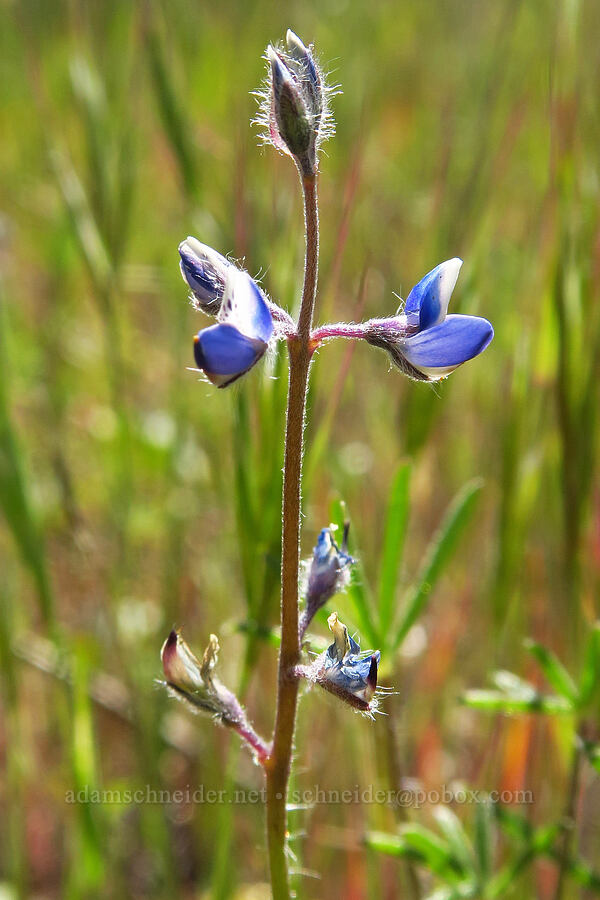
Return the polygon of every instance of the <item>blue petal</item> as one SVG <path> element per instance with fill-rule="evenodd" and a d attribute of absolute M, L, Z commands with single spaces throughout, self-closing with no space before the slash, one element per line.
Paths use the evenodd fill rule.
<path fill-rule="evenodd" d="M 492 325 L 486 319 L 463 315 L 450 315 L 442 323 L 408 338 L 403 345 L 403 354 L 412 365 L 425 372 L 433 370 L 433 374 L 443 375 L 482 352 L 488 346 L 494 335 Z"/>
<path fill-rule="evenodd" d="M 219 387 L 225 387 L 247 371 L 261 358 L 267 348 L 267 343 L 244 335 L 231 324 L 217 324 L 199 332 L 195 339 L 194 350 L 197 367 L 202 369 L 210 380 Z"/>
<path fill-rule="evenodd" d="M 454 258 L 439 265 L 430 272 L 413 287 L 407 298 L 404 311 L 410 322 L 418 320 L 419 331 L 430 328 L 442 322 L 446 316 L 450 298 L 458 277 L 462 262 L 459 258 Z"/>
<path fill-rule="evenodd" d="M 328 678 L 340 687 L 355 695 L 359 695 L 365 691 L 370 691 L 371 697 L 375 690 L 377 682 L 377 670 L 380 659 L 380 652 L 376 651 L 375 653 L 364 658 L 349 655 L 335 670 L 328 673 Z"/>
<path fill-rule="evenodd" d="M 225 324 L 230 324 L 247 337 L 260 340 L 266 344 L 272 336 L 274 328 L 272 318 L 267 303 L 261 290 L 251 277 L 246 273 L 231 266 L 228 275 L 223 301 L 219 315 L 219 321 Z"/>
<path fill-rule="evenodd" d="M 202 306 L 206 306 L 221 298 L 224 292 L 226 276 L 231 264 L 220 254 L 191 237 L 189 237 L 179 245 L 180 263 L 181 274 Z"/>
<path fill-rule="evenodd" d="M 330 528 L 323 528 L 320 533 L 315 547 L 313 553 L 314 560 L 318 563 L 327 562 L 333 550 L 333 545 Z"/>

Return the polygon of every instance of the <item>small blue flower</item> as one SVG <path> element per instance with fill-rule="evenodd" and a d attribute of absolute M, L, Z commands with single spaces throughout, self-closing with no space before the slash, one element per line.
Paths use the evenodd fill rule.
<path fill-rule="evenodd" d="M 189 237 L 179 245 L 180 263 L 180 269 L 182 276 L 192 291 L 194 304 L 198 310 L 211 314 L 216 315 L 220 308 L 228 273 L 232 265 L 228 260 L 216 251 L 202 243 L 193 237 Z"/>
<path fill-rule="evenodd" d="M 306 599 L 308 606 L 316 601 L 320 606 L 343 587 L 347 583 L 349 576 L 349 567 L 355 560 L 346 552 L 348 527 L 345 528 L 341 549 L 333 539 L 333 529 L 329 527 L 321 530 L 315 547 L 309 572 Z"/>
<path fill-rule="evenodd" d="M 334 595 L 345 588 L 350 579 L 350 567 L 355 561 L 347 552 L 347 542 L 349 527 L 349 523 L 345 524 L 341 547 L 339 547 L 333 536 L 334 527 L 322 528 L 313 551 L 313 556 L 307 567 L 307 575 L 305 591 L 305 607 L 300 618 L 299 629 L 302 637 L 317 611 Z"/>
<path fill-rule="evenodd" d="M 494 333 L 492 325 L 484 318 L 465 315 L 447 315 L 448 305 L 463 261 L 455 258 L 439 265 L 425 276 L 410 292 L 406 301 L 404 314 L 388 320 L 372 320 L 372 334 L 367 338 L 370 342 L 387 350 L 396 364 L 408 375 L 417 380 L 436 381 L 446 376 L 459 366 L 483 352 L 492 340 Z"/>
<path fill-rule="evenodd" d="M 359 644 L 350 637 L 347 628 L 338 618 L 337 613 L 332 613 L 327 622 L 334 637 L 334 642 L 318 659 L 315 664 L 317 669 L 316 682 L 363 712 L 373 712 L 376 707 L 371 705 L 377 688 L 377 679 L 380 651 L 362 655 Z"/>
<path fill-rule="evenodd" d="M 249 275 L 230 264 L 228 270 L 217 324 L 201 331 L 194 337 L 194 352 L 197 365 L 212 383 L 221 388 L 225 387 L 247 372 L 264 354 L 274 330 L 272 316 L 261 290 Z"/>

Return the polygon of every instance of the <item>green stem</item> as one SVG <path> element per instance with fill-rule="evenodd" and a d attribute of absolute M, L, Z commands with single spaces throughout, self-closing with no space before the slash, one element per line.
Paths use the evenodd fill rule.
<path fill-rule="evenodd" d="M 399 796 L 402 789 L 402 768 L 398 750 L 397 737 L 397 719 L 396 706 L 392 701 L 389 705 L 388 714 L 383 719 L 385 729 L 386 761 L 390 788 Z M 420 884 L 416 868 L 408 857 L 405 862 L 406 877 L 408 884 L 408 896 L 413 900 L 420 900 L 421 896 Z M 410 821 L 405 807 L 400 804 L 396 807 L 398 819 L 404 823 Z"/>
<path fill-rule="evenodd" d="M 279 665 L 277 703 L 271 756 L 266 764 L 266 803 L 268 851 L 273 900 L 289 900 L 290 896 L 286 851 L 287 814 L 286 803 L 297 707 L 298 681 L 290 673 L 299 660 L 300 652 L 298 629 L 298 599 L 302 461 L 305 407 L 312 350 L 310 338 L 318 275 L 318 209 L 316 176 L 302 177 L 306 243 L 304 282 L 297 332 L 289 338 L 289 379 L 286 424 L 283 499 L 282 503 L 281 642 Z"/>
<path fill-rule="evenodd" d="M 560 863 L 559 861 L 558 876 L 553 900 L 562 900 L 567 872 L 573 844 L 576 821 L 577 805 L 579 790 L 583 751 L 578 736 L 573 751 L 565 809 L 563 815 L 563 825 L 564 831 L 559 852 Z"/>

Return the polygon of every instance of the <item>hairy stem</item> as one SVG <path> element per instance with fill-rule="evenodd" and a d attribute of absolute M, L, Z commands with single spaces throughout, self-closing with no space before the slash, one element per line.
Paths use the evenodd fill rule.
<path fill-rule="evenodd" d="M 306 245 L 303 293 L 296 334 L 289 338 L 289 378 L 286 423 L 284 475 L 282 508 L 281 643 L 279 662 L 277 703 L 271 756 L 265 765 L 266 774 L 267 833 L 272 891 L 274 900 L 289 900 L 290 894 L 286 853 L 286 803 L 294 736 L 299 681 L 293 675 L 293 669 L 299 661 L 300 651 L 298 628 L 298 601 L 301 498 L 301 479 L 305 407 L 311 356 L 310 334 L 316 293 L 318 269 L 318 213 L 316 176 L 302 178 L 304 205 Z"/>
<path fill-rule="evenodd" d="M 564 892 L 565 881 L 573 844 L 576 824 L 577 806 L 580 785 L 581 767 L 583 753 L 581 745 L 577 737 L 572 757 L 565 808 L 563 814 L 563 824 L 564 830 L 562 839 L 559 849 L 559 865 L 557 881 L 553 900 L 562 900 Z"/>

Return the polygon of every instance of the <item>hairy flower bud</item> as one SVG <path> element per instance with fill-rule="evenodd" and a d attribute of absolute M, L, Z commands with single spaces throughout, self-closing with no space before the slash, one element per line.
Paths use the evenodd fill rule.
<path fill-rule="evenodd" d="M 219 312 L 231 263 L 225 257 L 193 237 L 189 237 L 179 245 L 180 263 L 180 269 L 183 278 L 191 289 L 194 305 L 198 309 L 213 316 Z"/>
<path fill-rule="evenodd" d="M 320 143 L 330 135 L 333 129 L 328 106 L 328 94 L 332 92 L 325 84 L 313 57 L 312 47 L 306 47 L 297 35 L 289 29 L 286 36 L 286 48 L 268 46 L 266 56 L 269 68 L 266 89 L 260 96 L 262 100 L 261 111 L 257 121 L 265 127 L 264 139 L 275 146 L 279 151 L 293 157 L 303 176 L 314 176 L 317 170 L 317 155 Z"/>
<path fill-rule="evenodd" d="M 308 569 L 308 574 L 305 592 L 305 599 L 306 605 L 300 620 L 300 631 L 301 637 L 316 613 L 329 599 L 346 587 L 350 579 L 351 566 L 355 561 L 347 552 L 347 543 L 349 528 L 349 523 L 345 524 L 341 548 L 334 540 L 332 527 L 324 528 L 320 533 Z"/>

